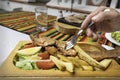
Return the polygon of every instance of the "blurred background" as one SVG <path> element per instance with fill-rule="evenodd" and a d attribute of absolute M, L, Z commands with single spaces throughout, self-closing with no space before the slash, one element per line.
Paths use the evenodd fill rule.
<path fill-rule="evenodd" d="M 48 6 L 48 8 L 52 10 L 53 14 L 55 11 L 56 10 L 60 10 L 58 9 L 69 11 L 73 10 L 71 11 L 75 12 L 88 13 L 89 13 L 97 8 L 97 7 L 102 5 L 115 8 L 116 9 L 119 11 L 120 11 L 120 0 L 0 0 L 0 13 L 5 13 L 11 11 L 30 11 L 34 12 L 35 7 L 40 6 L 40 7 L 44 6 Z"/>

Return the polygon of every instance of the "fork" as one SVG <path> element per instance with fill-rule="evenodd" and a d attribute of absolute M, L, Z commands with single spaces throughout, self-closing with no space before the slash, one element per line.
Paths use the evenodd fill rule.
<path fill-rule="evenodd" d="M 73 37 L 68 43 L 67 41 L 66 48 L 64 49 L 68 50 L 73 47 L 76 43 L 78 37 L 82 34 L 84 30 L 82 29 L 80 29 Z M 89 27 L 93 25 L 94 23 L 95 22 L 91 22 L 88 26 Z"/>

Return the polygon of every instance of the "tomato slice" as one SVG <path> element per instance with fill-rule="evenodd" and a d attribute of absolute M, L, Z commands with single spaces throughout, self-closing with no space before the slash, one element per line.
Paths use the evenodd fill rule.
<path fill-rule="evenodd" d="M 44 59 L 43 61 L 37 62 L 36 63 L 36 64 L 39 69 L 43 69 L 47 70 L 48 69 L 52 69 L 55 65 L 55 63 L 54 62 L 50 60 L 51 61 L 46 60 L 46 62 Z"/>
<path fill-rule="evenodd" d="M 34 47 L 36 46 L 32 43 L 27 43 L 29 44 L 25 44 L 21 49 L 29 48 Z"/>
<path fill-rule="evenodd" d="M 49 59 L 50 55 L 49 52 L 45 51 L 46 52 L 40 53 L 37 55 L 43 59 Z"/>

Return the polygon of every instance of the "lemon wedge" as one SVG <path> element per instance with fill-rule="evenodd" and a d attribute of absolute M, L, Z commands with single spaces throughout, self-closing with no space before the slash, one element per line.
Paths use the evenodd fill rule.
<path fill-rule="evenodd" d="M 24 56 L 29 56 L 34 54 L 38 52 L 39 50 L 40 52 L 41 47 L 31 47 L 33 48 L 28 48 L 16 51 L 18 52 L 16 53 Z"/>

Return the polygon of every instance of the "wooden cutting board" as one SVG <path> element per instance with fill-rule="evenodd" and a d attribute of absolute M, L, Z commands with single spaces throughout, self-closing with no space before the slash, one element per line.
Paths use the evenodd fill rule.
<path fill-rule="evenodd" d="M 11 78 L 12 76 L 13 78 L 20 77 L 18 78 L 23 77 L 21 78 L 25 77 L 30 78 L 28 79 L 32 78 L 31 79 L 34 77 L 38 78 L 39 77 L 72 77 L 70 78 L 77 77 L 120 77 L 120 65 L 114 60 L 112 60 L 112 62 L 107 70 L 103 71 L 83 71 L 79 70 L 74 73 L 70 73 L 66 71 L 54 70 L 55 69 L 49 70 L 23 70 L 18 68 L 14 66 L 13 61 L 14 56 L 15 58 L 16 52 L 19 48 L 20 48 L 21 44 L 29 43 L 31 41 L 21 41 L 17 44 L 19 45 L 16 45 L 15 49 L 13 50 L 5 61 L 0 67 L 0 80 L 4 77 L 6 77 L 7 79 L 7 77 Z M 25 79 L 27 78 L 23 78 Z"/>

